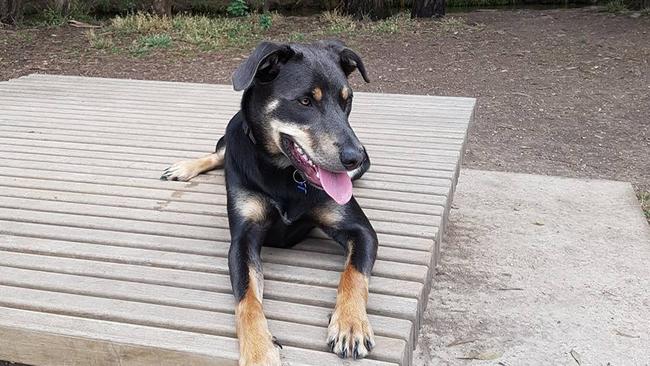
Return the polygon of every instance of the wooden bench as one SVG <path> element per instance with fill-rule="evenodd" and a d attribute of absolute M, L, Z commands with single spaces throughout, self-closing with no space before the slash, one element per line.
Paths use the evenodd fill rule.
<path fill-rule="evenodd" d="M 222 171 L 215 171 L 187 183 L 158 181 L 161 171 L 175 160 L 197 157 L 212 150 L 229 119 L 239 108 L 240 94 L 232 91 L 231 86 L 42 75 L 32 75 L 0 83 L 0 340 L 0 359 L 36 364 L 97 365 L 236 365 L 238 353 L 227 261 L 229 238 Z M 355 185 L 354 192 L 379 235 L 380 247 L 371 282 L 368 309 L 378 344 L 367 360 L 347 363 L 326 351 L 326 329 L 344 259 L 340 248 L 318 231 L 293 249 L 264 248 L 265 308 L 271 330 L 284 346 L 281 355 L 288 365 L 409 365 L 429 290 L 474 108 L 475 99 L 356 92 L 351 122 L 373 161 L 372 169 Z"/>

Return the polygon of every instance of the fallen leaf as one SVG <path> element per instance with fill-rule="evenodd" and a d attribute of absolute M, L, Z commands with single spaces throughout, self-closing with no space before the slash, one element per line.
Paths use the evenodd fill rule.
<path fill-rule="evenodd" d="M 620 336 L 631 338 L 640 338 L 640 336 L 636 335 L 632 335 L 624 333 L 618 330 L 615 330 L 615 334 L 619 335 Z"/>
<path fill-rule="evenodd" d="M 470 338 L 466 339 L 459 339 L 455 340 L 448 344 L 447 343 L 447 347 L 451 347 L 463 344 L 471 343 L 476 341 L 480 339 L 478 338 Z"/>
<path fill-rule="evenodd" d="M 458 359 L 477 360 L 494 360 L 501 357 L 504 353 L 500 351 L 486 351 L 480 352 L 475 350 L 471 350 L 466 356 L 462 357 L 458 357 Z"/>
<path fill-rule="evenodd" d="M 72 20 L 68 20 L 68 25 L 69 25 L 76 28 L 100 28 L 100 26 L 93 25 L 86 23 L 74 20 L 70 19 Z"/>
<path fill-rule="evenodd" d="M 581 361 L 580 354 L 576 351 L 573 348 L 570 352 L 571 355 L 578 365 L 581 365 Z"/>

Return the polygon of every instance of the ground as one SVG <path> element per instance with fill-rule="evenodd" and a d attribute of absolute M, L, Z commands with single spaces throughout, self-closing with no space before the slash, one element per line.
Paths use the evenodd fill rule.
<path fill-rule="evenodd" d="M 442 247 L 442 256 L 433 285 L 414 358 L 415 366 L 448 365 L 647 365 L 650 358 L 650 324 L 647 317 L 650 307 L 647 293 L 650 283 L 647 273 L 647 263 L 650 256 L 650 229 L 638 209 L 632 188 L 628 183 L 470 170 L 462 170 L 451 212 L 449 229 Z"/>
<path fill-rule="evenodd" d="M 431 21 L 422 21 L 401 30 L 402 23 L 389 24 L 373 31 L 346 30 L 345 22 L 336 23 L 334 31 L 319 33 L 314 31 L 324 25 L 320 17 L 300 18 L 283 17 L 276 19 L 266 38 L 293 39 L 339 36 L 363 55 L 372 79 L 371 84 L 364 84 L 358 76 L 353 79 L 355 90 L 478 97 L 476 120 L 471 130 L 464 167 L 578 177 L 605 178 L 632 182 L 639 195 L 650 189 L 650 16 L 633 17 L 600 12 L 592 8 L 561 10 L 482 11 L 456 15 L 458 21 L 442 28 Z M 136 55 L 132 52 L 113 52 L 92 47 L 84 29 L 68 27 L 0 30 L 0 79 L 4 80 L 36 72 L 111 77 L 218 83 L 228 83 L 233 70 L 250 51 L 252 45 L 244 44 L 217 51 L 166 49 Z M 147 39 L 154 44 L 165 40 Z"/>

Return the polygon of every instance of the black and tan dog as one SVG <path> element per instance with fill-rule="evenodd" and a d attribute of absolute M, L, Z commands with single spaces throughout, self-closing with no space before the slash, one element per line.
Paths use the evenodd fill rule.
<path fill-rule="evenodd" d="M 240 111 L 230 120 L 225 134 L 218 142 L 215 152 L 203 158 L 176 163 L 164 172 L 162 179 L 186 181 L 199 174 L 225 165 L 231 244 L 229 254 L 229 265 L 232 288 L 238 304 L 236 309 L 237 329 L 240 346 L 240 365 L 280 365 L 279 352 L 269 331 L 262 308 L 263 278 L 260 251 L 262 245 L 289 247 L 302 240 L 312 228 L 318 227 L 345 248 L 348 257 L 339 283 L 335 308 L 329 324 L 327 341 L 332 351 L 342 357 L 363 358 L 374 347 L 374 336 L 366 314 L 369 277 L 375 261 L 377 249 L 377 236 L 366 216 L 352 195 L 352 180 L 360 177 L 371 165 L 365 150 L 348 123 L 353 96 L 347 77 L 356 70 L 368 81 L 363 62 L 357 54 L 336 40 L 306 45 L 261 43 L 233 75 L 234 90 L 244 90 Z"/>

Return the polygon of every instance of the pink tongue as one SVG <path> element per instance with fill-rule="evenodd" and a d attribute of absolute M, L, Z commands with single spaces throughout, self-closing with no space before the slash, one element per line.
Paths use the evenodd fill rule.
<path fill-rule="evenodd" d="M 320 177 L 321 184 L 326 193 L 336 201 L 340 206 L 348 202 L 352 196 L 352 184 L 351 179 L 346 172 L 332 172 L 318 168 Z"/>

